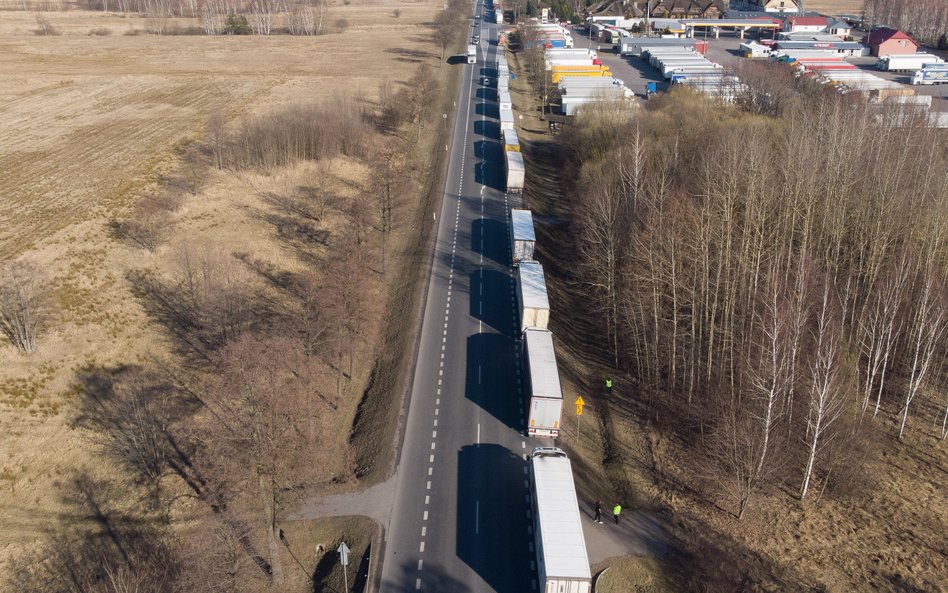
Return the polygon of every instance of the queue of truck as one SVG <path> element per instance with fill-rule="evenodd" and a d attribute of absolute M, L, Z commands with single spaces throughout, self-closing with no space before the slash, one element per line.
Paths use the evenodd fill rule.
<path fill-rule="evenodd" d="M 550 306 L 543 266 L 535 260 L 536 232 L 531 211 L 527 209 L 511 209 L 511 262 L 516 271 L 516 289 L 522 352 L 524 392 L 528 395 L 526 430 L 529 436 L 557 438 L 560 434 L 563 396 L 556 359 L 553 335 L 549 330 Z M 534 547 L 540 592 L 590 593 L 592 579 L 570 460 L 562 449 L 554 447 L 538 447 L 533 450 L 529 468 Z M 525 172 L 523 155 L 515 124 L 509 87 L 510 73 L 505 54 L 500 53 L 497 63 L 497 85 L 507 193 L 523 192 Z M 577 79 L 568 75 L 563 81 Z"/>

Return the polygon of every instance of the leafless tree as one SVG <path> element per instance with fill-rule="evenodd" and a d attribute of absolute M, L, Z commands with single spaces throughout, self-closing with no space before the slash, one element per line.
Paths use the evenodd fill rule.
<path fill-rule="evenodd" d="M 27 260 L 17 260 L 0 265 L 0 330 L 17 350 L 26 354 L 31 353 L 36 349 L 38 339 L 45 327 L 51 311 L 51 289 L 44 272 L 37 263 Z"/>
<path fill-rule="evenodd" d="M 830 287 L 828 281 L 824 287 L 821 304 L 816 315 L 816 326 L 814 330 L 814 351 L 809 365 L 810 375 L 809 395 L 805 442 L 807 452 L 805 470 L 799 498 L 803 500 L 807 495 L 819 453 L 825 448 L 832 437 L 833 425 L 842 413 L 844 405 L 839 363 L 841 338 L 837 322 L 832 317 Z"/>
<path fill-rule="evenodd" d="M 901 440 L 908 419 L 910 407 L 931 370 L 933 364 L 948 326 L 945 298 L 945 285 L 944 270 L 939 268 L 935 256 L 937 250 L 933 249 L 927 256 L 927 262 L 920 280 L 915 300 L 915 308 L 910 324 L 908 350 L 908 376 L 901 413 L 901 419 L 898 436 Z"/>

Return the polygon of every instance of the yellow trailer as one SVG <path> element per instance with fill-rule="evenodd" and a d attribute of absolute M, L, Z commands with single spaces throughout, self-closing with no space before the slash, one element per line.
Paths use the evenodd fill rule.
<path fill-rule="evenodd" d="M 586 72 L 572 72 L 554 73 L 551 77 L 553 84 L 559 83 L 562 78 L 571 77 L 596 77 L 611 76 L 610 72 L 591 71 Z"/>

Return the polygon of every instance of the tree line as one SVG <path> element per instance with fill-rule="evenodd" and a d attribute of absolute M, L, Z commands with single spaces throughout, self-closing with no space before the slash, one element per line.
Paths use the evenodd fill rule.
<path fill-rule="evenodd" d="M 884 25 L 899 29 L 908 33 L 924 44 L 942 49 L 948 48 L 948 4 L 940 0 L 864 0 L 864 17 L 869 25 Z"/>
<path fill-rule="evenodd" d="M 927 119 L 904 114 L 893 118 L 862 99 L 813 88 L 791 87 L 768 115 L 717 103 L 683 89 L 663 95 L 638 113 L 603 105 L 580 114 L 561 136 L 567 165 L 574 162 L 571 213 L 582 263 L 580 276 L 593 298 L 603 349 L 612 365 L 633 375 L 654 413 L 670 415 L 658 420 L 698 443 L 720 486 L 734 497 L 739 518 L 755 493 L 766 484 L 790 484 L 800 500 L 853 478 L 866 459 L 859 458 L 860 442 L 883 430 L 901 438 L 912 429 L 944 441 L 948 433 L 948 149 L 943 132 L 928 126 Z M 760 105 L 752 95 L 741 102 L 746 106 Z M 761 95 L 782 97 L 769 87 Z"/>

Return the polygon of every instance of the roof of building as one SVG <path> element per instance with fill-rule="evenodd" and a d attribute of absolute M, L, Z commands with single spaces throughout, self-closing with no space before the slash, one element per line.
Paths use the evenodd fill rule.
<path fill-rule="evenodd" d="M 853 27 L 849 23 L 843 20 L 835 19 L 826 27 L 829 29 L 850 29 Z"/>
<path fill-rule="evenodd" d="M 871 31 L 865 38 L 865 42 L 871 46 L 876 46 L 884 42 L 891 40 L 897 40 L 901 39 L 911 41 L 917 45 L 919 44 L 907 34 L 899 30 L 886 27 L 881 27 Z"/>
<path fill-rule="evenodd" d="M 787 19 L 787 22 L 792 26 L 827 26 L 830 22 L 828 18 L 820 16 L 795 16 Z"/>

